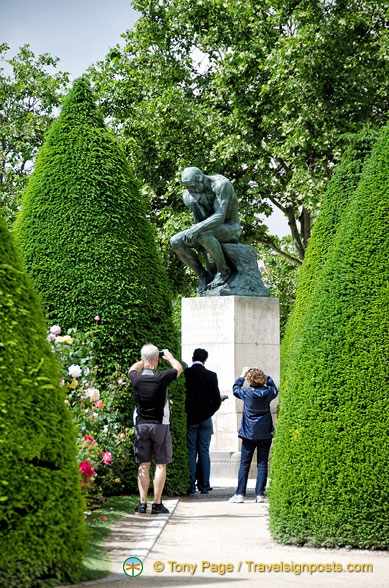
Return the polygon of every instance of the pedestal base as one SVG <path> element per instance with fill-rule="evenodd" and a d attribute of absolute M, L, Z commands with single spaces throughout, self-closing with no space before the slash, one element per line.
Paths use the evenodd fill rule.
<path fill-rule="evenodd" d="M 275 298 L 240 296 L 224 296 L 221 297 L 186 298 L 182 300 L 182 359 L 190 366 L 194 349 L 199 347 L 207 350 L 209 354 L 205 367 L 217 373 L 221 394 L 228 394 L 228 399 L 223 402 L 221 408 L 213 417 L 214 433 L 211 444 L 211 476 L 216 477 L 236 477 L 240 460 L 240 441 L 237 434 L 240 425 L 243 402 L 232 395 L 232 386 L 244 366 L 258 367 L 273 378 L 278 387 L 280 377 L 279 300 Z M 251 475 L 256 476 L 256 456 L 254 456 Z M 273 401 L 271 408 L 273 413 L 276 411 L 277 401 Z"/>

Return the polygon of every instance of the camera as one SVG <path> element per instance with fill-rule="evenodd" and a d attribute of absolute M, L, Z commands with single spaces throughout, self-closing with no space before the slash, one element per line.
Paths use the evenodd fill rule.
<path fill-rule="evenodd" d="M 164 351 L 162 350 L 163 351 L 159 351 L 159 356 L 161 359 L 164 355 Z"/>

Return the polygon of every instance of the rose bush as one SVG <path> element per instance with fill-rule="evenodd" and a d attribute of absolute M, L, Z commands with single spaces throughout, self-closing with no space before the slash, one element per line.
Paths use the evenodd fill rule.
<path fill-rule="evenodd" d="M 127 377 L 121 373 L 119 368 L 111 377 L 108 385 L 103 390 L 95 383 L 98 370 L 93 353 L 94 342 L 100 328 L 97 323 L 89 332 L 81 333 L 75 329 L 69 329 L 66 335 L 60 335 L 61 327 L 55 324 L 49 328 L 48 339 L 61 367 L 61 385 L 65 387 L 66 397 L 65 401 L 71 412 L 77 433 L 78 460 L 80 473 L 80 481 L 89 503 L 99 500 L 103 494 L 118 494 L 123 489 L 128 488 L 128 477 L 134 475 L 130 464 L 133 460 L 133 426 L 116 405 L 118 398 L 128 390 L 129 384 Z"/>

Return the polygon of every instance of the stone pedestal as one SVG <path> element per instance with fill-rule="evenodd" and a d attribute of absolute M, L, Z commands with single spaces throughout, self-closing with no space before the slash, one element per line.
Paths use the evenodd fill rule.
<path fill-rule="evenodd" d="M 279 313 L 279 299 L 248 296 L 222 296 L 216 297 L 186 298 L 182 300 L 182 359 L 190 366 L 193 350 L 198 347 L 206 349 L 210 353 L 205 367 L 217 373 L 221 394 L 228 394 L 229 398 L 223 402 L 221 408 L 213 417 L 214 433 L 211 444 L 211 473 L 213 477 L 236 477 L 239 468 L 240 456 L 240 441 L 237 434 L 240 423 L 243 404 L 241 400 L 235 398 L 232 393 L 232 386 L 244 366 L 258 367 L 273 378 L 278 387 L 280 376 L 279 350 L 280 346 Z M 271 409 L 274 414 L 277 401 L 273 401 Z M 253 476 L 255 477 L 256 456 L 254 458 Z"/>

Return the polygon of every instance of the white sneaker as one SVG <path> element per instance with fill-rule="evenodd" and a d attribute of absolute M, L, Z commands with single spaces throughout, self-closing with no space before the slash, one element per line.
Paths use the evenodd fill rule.
<path fill-rule="evenodd" d="M 265 499 L 263 495 L 257 495 L 256 498 L 256 503 L 264 503 L 265 501 Z"/>
<path fill-rule="evenodd" d="M 243 495 L 238 494 L 234 494 L 230 499 L 229 497 L 228 502 L 233 503 L 242 503 L 244 502 L 244 498 Z"/>

